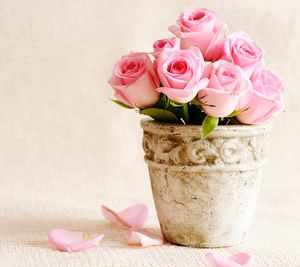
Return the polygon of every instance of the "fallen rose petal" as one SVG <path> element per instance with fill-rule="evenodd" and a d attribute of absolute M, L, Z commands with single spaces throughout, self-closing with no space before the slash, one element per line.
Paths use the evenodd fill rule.
<path fill-rule="evenodd" d="M 63 229 L 52 229 L 48 234 L 48 239 L 51 244 L 58 249 L 64 251 L 69 252 L 73 252 L 90 248 L 97 246 L 102 239 L 104 235 L 98 235 L 91 239 L 87 240 L 85 240 L 84 233 L 76 231 L 71 231 Z"/>
<path fill-rule="evenodd" d="M 164 241 L 163 240 L 160 236 L 154 233 L 150 232 L 146 230 L 140 229 L 128 229 L 128 233 L 127 240 L 130 245 L 143 245 L 141 246 L 146 247 L 162 245 Z"/>
<path fill-rule="evenodd" d="M 209 253 L 205 255 L 205 257 L 210 267 L 251 267 L 253 264 L 253 260 L 254 262 L 253 256 L 247 253 L 241 252 L 243 253 L 238 253 L 233 255 L 228 259 L 214 253 Z"/>
<path fill-rule="evenodd" d="M 127 228 L 141 228 L 144 224 L 147 218 L 148 214 L 148 209 L 146 205 L 141 204 L 137 204 L 132 206 L 131 206 L 124 210 L 119 212 L 115 212 L 107 207 L 103 205 L 101 206 L 102 212 L 105 218 L 110 221 L 114 223 L 117 223 Z"/>
<path fill-rule="evenodd" d="M 251 267 L 253 265 L 254 261 L 254 257 L 250 254 L 243 252 L 235 254 L 230 257 L 231 260 L 240 264 L 241 266 L 246 267 Z"/>

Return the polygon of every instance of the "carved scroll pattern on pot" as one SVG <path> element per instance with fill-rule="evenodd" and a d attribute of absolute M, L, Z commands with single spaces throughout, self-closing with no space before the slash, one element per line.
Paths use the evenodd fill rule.
<path fill-rule="evenodd" d="M 153 159 L 154 155 L 154 149 L 155 145 L 153 143 L 154 139 L 155 141 L 154 137 L 148 134 L 144 133 L 143 140 L 143 148 L 145 153 L 145 157 L 149 159 Z"/>
<path fill-rule="evenodd" d="M 237 163 L 241 163 L 239 162 L 243 161 L 245 155 L 244 150 L 244 148 L 240 141 L 237 139 L 227 139 L 226 141 L 225 139 L 221 146 L 219 152 L 220 150 L 220 156 L 223 162 L 230 164 Z"/>
<path fill-rule="evenodd" d="M 163 163 L 172 163 L 176 164 L 180 163 L 181 160 L 179 154 L 182 149 L 181 140 L 173 137 L 167 136 L 157 136 L 159 135 L 153 136 L 145 134 L 144 133 L 144 137 L 143 146 L 145 151 L 146 157 L 147 158 L 156 162 Z"/>
<path fill-rule="evenodd" d="M 202 165 L 221 166 L 234 164 L 247 163 L 250 161 L 258 161 L 261 159 L 262 149 L 257 142 L 261 141 L 257 139 L 251 140 L 247 138 L 240 139 L 232 138 L 218 138 L 210 140 L 200 140 L 202 139 L 193 140 L 189 138 L 185 139 L 179 137 L 160 135 L 153 135 L 148 133 L 144 135 L 143 145 L 147 159 L 152 160 L 158 163 L 177 165 L 183 165 L 192 163 L 194 165 Z"/>
<path fill-rule="evenodd" d="M 187 145 L 187 155 L 190 161 L 191 161 L 195 164 L 199 165 L 203 165 L 207 163 L 215 164 L 215 162 L 218 158 L 219 157 L 219 153 L 218 152 L 213 144 L 206 140 L 197 140 L 193 142 L 192 142 Z"/>
<path fill-rule="evenodd" d="M 249 149 L 251 150 L 254 160 L 259 161 L 262 159 L 262 154 L 263 150 L 262 148 L 263 144 L 262 142 L 262 138 L 256 138 L 254 139 L 249 141 L 248 146 L 249 144 Z"/>
<path fill-rule="evenodd" d="M 180 139 L 168 136 L 159 136 L 157 140 L 157 144 L 156 151 L 154 157 L 154 161 L 159 161 L 165 163 L 173 163 L 177 164 L 180 162 L 179 153 L 182 148 L 181 142 Z"/>

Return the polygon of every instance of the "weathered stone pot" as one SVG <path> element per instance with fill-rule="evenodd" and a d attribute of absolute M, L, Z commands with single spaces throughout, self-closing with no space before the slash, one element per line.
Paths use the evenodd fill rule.
<path fill-rule="evenodd" d="M 242 125 L 218 126 L 214 133 L 204 140 L 201 140 L 201 125 L 186 125 L 163 123 L 145 120 L 140 123 L 144 131 L 143 146 L 145 153 L 145 159 L 148 164 L 154 200 L 163 236 L 170 243 L 196 247 L 221 247 L 230 246 L 242 242 L 246 237 L 253 215 L 260 186 L 262 171 L 265 161 L 266 140 L 268 139 L 269 125 L 249 126 Z"/>

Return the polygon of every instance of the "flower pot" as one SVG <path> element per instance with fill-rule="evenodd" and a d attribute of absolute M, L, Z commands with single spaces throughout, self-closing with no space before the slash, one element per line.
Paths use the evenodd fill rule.
<path fill-rule="evenodd" d="M 185 125 L 165 123 L 145 120 L 140 123 L 144 131 L 143 146 L 145 153 L 145 159 L 148 165 L 154 200 L 163 236 L 170 243 L 194 247 L 221 247 L 230 246 L 242 242 L 246 237 L 253 215 L 260 186 L 262 171 L 265 161 L 266 140 L 268 139 L 269 125 L 246 126 L 240 125 L 218 126 L 210 136 L 203 140 L 201 138 L 201 125 Z"/>

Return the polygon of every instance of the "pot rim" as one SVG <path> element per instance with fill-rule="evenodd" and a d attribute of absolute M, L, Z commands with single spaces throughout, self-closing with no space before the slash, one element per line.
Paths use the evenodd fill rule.
<path fill-rule="evenodd" d="M 163 134 L 177 134 L 190 136 L 195 134 L 196 135 L 201 134 L 202 130 L 201 125 L 197 125 L 189 124 L 187 125 L 176 123 L 161 122 L 149 119 L 142 119 L 140 124 L 143 130 L 149 132 Z M 247 136 L 251 136 L 260 135 L 267 132 L 270 132 L 271 128 L 271 122 L 266 122 L 268 123 L 264 123 L 256 125 L 218 125 L 214 131 L 208 138 L 214 137 L 218 137 L 222 136 L 227 137 L 240 136 L 238 137 Z"/>

